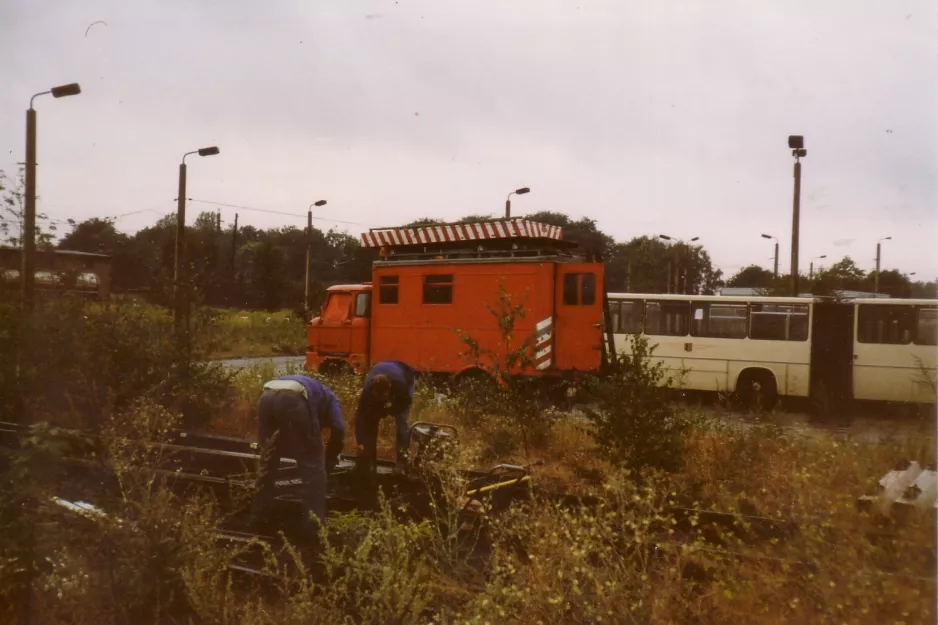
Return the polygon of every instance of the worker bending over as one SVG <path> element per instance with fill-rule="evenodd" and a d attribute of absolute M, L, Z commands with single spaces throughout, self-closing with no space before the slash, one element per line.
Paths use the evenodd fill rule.
<path fill-rule="evenodd" d="M 301 495 L 306 514 L 306 521 L 312 528 L 314 515 L 322 525 L 326 520 L 326 474 L 333 469 L 343 448 L 345 428 L 340 406 L 336 395 L 327 387 L 315 379 L 301 375 L 286 375 L 267 382 L 258 403 L 258 419 L 259 423 L 258 442 L 261 448 L 262 464 L 251 511 L 251 525 L 257 527 L 266 523 L 275 495 L 275 483 L 281 456 L 295 459 L 299 478 L 302 482 Z M 328 446 L 324 453 L 321 428 L 327 428 L 331 431 Z"/>
<path fill-rule="evenodd" d="M 356 408 L 355 427 L 356 440 L 360 448 L 359 467 L 363 461 L 366 467 L 373 470 L 377 457 L 377 441 L 380 418 L 387 416 L 394 416 L 396 424 L 396 459 L 400 470 L 406 470 L 408 437 L 408 418 L 413 399 L 415 387 L 415 371 L 406 364 L 396 361 L 384 361 L 376 364 L 368 374 Z"/>

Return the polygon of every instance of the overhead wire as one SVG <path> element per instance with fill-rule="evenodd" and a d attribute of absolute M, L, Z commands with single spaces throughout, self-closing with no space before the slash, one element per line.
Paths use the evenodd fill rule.
<path fill-rule="evenodd" d="M 238 205 L 192 198 L 187 198 L 188 201 L 225 207 L 235 209 L 259 212 L 306 219 L 306 214 L 295 213 Z M 315 215 L 311 218 L 314 220 L 345 224 L 350 225 L 367 226 L 370 225 L 359 222 L 321 217 Z"/>

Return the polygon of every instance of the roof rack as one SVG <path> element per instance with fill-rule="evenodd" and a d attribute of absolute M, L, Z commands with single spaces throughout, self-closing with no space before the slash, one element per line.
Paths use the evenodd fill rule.
<path fill-rule="evenodd" d="M 466 223 L 448 223 L 411 227 L 385 228 L 374 228 L 361 235 L 364 247 L 372 248 L 416 246 L 449 247 L 477 243 L 518 243 L 523 240 L 530 241 L 537 240 L 541 246 L 554 247 L 565 247 L 561 227 L 528 220 L 521 218 L 509 218 Z"/>

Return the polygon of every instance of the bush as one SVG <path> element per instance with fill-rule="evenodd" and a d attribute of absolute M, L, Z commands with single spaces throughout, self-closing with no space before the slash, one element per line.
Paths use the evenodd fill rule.
<path fill-rule="evenodd" d="M 669 384 L 662 384 L 664 377 L 663 364 L 650 362 L 654 349 L 643 335 L 630 336 L 631 348 L 630 353 L 619 353 L 609 376 L 592 378 L 587 385 L 596 407 L 587 408 L 586 415 L 593 426 L 597 446 L 611 463 L 637 471 L 647 468 L 675 471 L 682 467 L 684 440 L 691 424 L 683 415 L 676 412 L 669 401 Z"/>
<path fill-rule="evenodd" d="M 170 317 L 131 304 L 105 305 L 66 298 L 42 302 L 27 321 L 18 312 L 3 315 L 4 330 L 0 334 L 0 340 L 20 350 L 19 374 L 11 379 L 6 373 L 1 377 L 5 420 L 54 420 L 97 431 L 107 416 L 128 406 L 135 400 L 145 398 L 182 413 L 184 426 L 191 428 L 203 425 L 225 405 L 230 388 L 229 375 L 222 366 L 199 362 L 204 355 L 198 351 L 188 354 L 182 352 L 174 339 Z M 192 332 L 198 332 L 200 320 L 195 319 Z"/>

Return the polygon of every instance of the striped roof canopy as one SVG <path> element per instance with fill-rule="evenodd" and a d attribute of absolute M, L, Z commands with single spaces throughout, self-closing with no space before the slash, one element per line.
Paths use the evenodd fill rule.
<path fill-rule="evenodd" d="M 442 243 L 525 238 L 543 238 L 557 240 L 562 240 L 562 227 L 521 219 L 500 219 L 488 221 L 471 223 L 455 223 L 407 228 L 387 228 L 373 229 L 361 235 L 364 247 L 374 248 L 384 246 L 419 245 Z"/>

